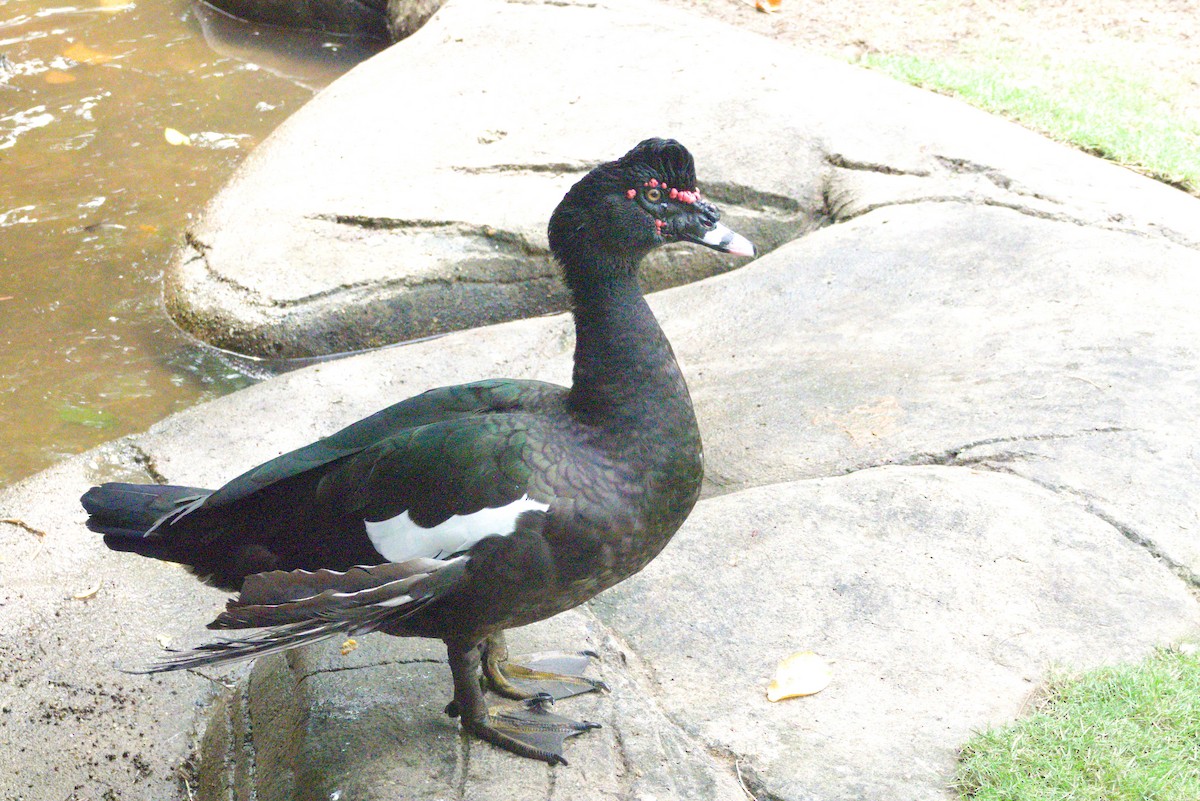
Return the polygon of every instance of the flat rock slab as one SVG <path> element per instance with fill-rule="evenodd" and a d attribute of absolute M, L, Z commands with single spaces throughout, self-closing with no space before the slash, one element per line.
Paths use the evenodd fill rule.
<path fill-rule="evenodd" d="M 331 645 L 262 660 L 210 726 L 200 763 L 215 774 L 201 782 L 201 798 L 222 797 L 215 789 L 234 785 L 237 796 L 263 799 L 560 798 L 745 799 L 736 777 L 757 797 L 922 800 L 945 797 L 958 745 L 981 723 L 1005 721 L 1056 665 L 1087 666 L 1129 659 L 1187 632 L 1196 607 L 1186 588 L 1146 552 L 1071 501 L 1017 478 L 979 471 L 924 466 L 877 468 L 842 477 L 765 486 L 704 501 L 666 554 L 643 573 L 592 603 L 599 620 L 577 611 L 518 633 L 513 641 L 525 650 L 587 647 L 602 654 L 595 671 L 614 692 L 560 701 L 555 711 L 604 725 L 568 743 L 569 769 L 548 769 L 462 737 L 444 713 L 448 671 L 441 646 L 369 638 L 348 657 Z M 834 663 L 835 683 L 816 697 L 771 705 L 763 692 L 778 660 L 797 650 L 816 650 Z"/>
<path fill-rule="evenodd" d="M 724 208 L 727 221 L 766 252 L 820 225 L 890 203 L 964 199 L 1031 210 L 1040 215 L 1200 243 L 1200 223 L 1172 203 L 1174 193 L 959 104 L 728 26 L 642 0 L 538 2 L 451 0 L 417 34 L 353 70 L 300 110 L 259 147 L 207 209 L 169 270 L 165 296 L 172 315 L 185 329 L 218 346 L 259 356 L 290 357 L 342 352 L 561 309 L 566 301 L 547 250 L 545 222 L 566 189 L 596 163 L 614 158 L 648 135 L 675 136 L 695 151 L 703 191 Z M 667 248 L 648 260 L 644 277 L 649 289 L 680 284 L 739 266 L 742 260 L 693 248 Z"/>
<path fill-rule="evenodd" d="M 737 760 L 749 790 L 758 798 L 917 801 L 958 797 L 948 787 L 959 745 L 982 725 L 1006 722 L 1056 665 L 1087 666 L 1133 658 L 1151 645 L 1182 634 L 1196 602 L 1149 554 L 1073 502 L 1016 477 L 963 469 L 925 466 L 876 468 L 839 477 L 767 486 L 703 501 L 663 558 L 591 604 L 603 622 L 622 634 L 645 664 L 649 694 L 658 698 L 666 715 L 709 749 Z M 779 660 L 800 651 L 815 651 L 832 663 L 833 683 L 818 695 L 769 704 L 764 692 Z"/>
<path fill-rule="evenodd" d="M 568 741 L 569 766 L 562 770 L 512 756 L 464 735 L 443 710 L 449 696 L 449 670 L 442 644 L 394 640 L 383 636 L 363 638 L 353 652 L 344 656 L 336 645 L 306 649 L 258 661 L 251 675 L 217 709 L 201 746 L 198 794 L 201 798 L 239 797 L 273 801 L 324 801 L 330 798 L 411 800 L 449 798 L 476 798 L 503 801 L 539 798 L 687 798 L 744 801 L 744 795 L 724 756 L 711 754 L 698 739 L 684 732 L 658 708 L 657 701 L 622 664 L 612 636 L 588 614 L 575 611 L 516 633 L 511 642 L 520 651 L 586 647 L 604 655 L 594 671 L 612 687 L 612 694 L 593 694 L 557 703 L 556 712 L 602 723 L 604 727 Z"/>

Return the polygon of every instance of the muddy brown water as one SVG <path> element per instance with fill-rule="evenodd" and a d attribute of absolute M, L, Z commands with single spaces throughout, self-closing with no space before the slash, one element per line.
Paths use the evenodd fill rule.
<path fill-rule="evenodd" d="M 161 306 L 160 278 L 188 223 L 259 141 L 326 83 L 363 56 L 347 41 L 283 41 L 296 52 L 282 52 L 269 31 L 251 30 L 187 0 L 85 0 L 75 5 L 46 0 L 0 0 L 0 486 L 35 472 L 62 457 L 143 428 L 177 410 L 237 389 L 281 368 L 234 358 L 193 341 L 174 327 Z M 262 37 L 266 45 L 255 51 L 247 44 Z"/>

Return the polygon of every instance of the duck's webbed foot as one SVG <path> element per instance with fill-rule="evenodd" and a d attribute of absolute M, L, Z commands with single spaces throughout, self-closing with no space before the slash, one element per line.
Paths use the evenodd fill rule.
<path fill-rule="evenodd" d="M 562 752 L 567 738 L 591 729 L 601 728 L 599 723 L 578 721 L 549 712 L 547 707 L 553 704 L 553 698 L 545 693 L 526 700 L 516 707 L 492 707 L 484 719 L 461 717 L 464 728 L 482 739 L 519 755 L 561 765 L 568 764 Z"/>
<path fill-rule="evenodd" d="M 595 653 L 586 651 L 578 653 L 548 652 L 526 655 L 510 660 L 503 631 L 490 635 L 483 644 L 482 671 L 486 687 L 497 694 L 511 699 L 528 700 L 544 694 L 558 700 L 593 691 L 607 691 L 608 687 L 601 681 L 585 677 L 584 673 Z"/>
<path fill-rule="evenodd" d="M 533 694 L 519 706 L 486 707 L 480 682 L 480 648 L 474 645 L 462 647 L 448 643 L 448 653 L 455 689 L 454 700 L 446 707 L 447 714 L 459 718 L 463 729 L 484 740 L 520 756 L 544 761 L 550 764 L 568 764 L 562 752 L 566 738 L 601 726 L 596 723 L 572 720 L 549 712 L 546 707 L 553 704 L 554 698 L 546 693 Z"/>

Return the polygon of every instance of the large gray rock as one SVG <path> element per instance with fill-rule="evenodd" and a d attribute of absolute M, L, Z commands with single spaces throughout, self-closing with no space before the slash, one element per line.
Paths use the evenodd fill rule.
<path fill-rule="evenodd" d="M 702 502 L 663 558 L 591 604 L 603 622 L 620 632 L 646 665 L 646 691 L 660 700 L 664 713 L 709 750 L 737 760 L 751 789 L 759 798 L 915 801 L 957 797 L 946 790 L 959 745 L 979 726 L 1007 721 L 1055 665 L 1086 666 L 1133 658 L 1147 647 L 1183 635 L 1194 625 L 1195 601 L 1165 568 L 1115 529 L 1071 501 L 1023 480 L 988 472 L 940 467 L 886 467 L 839 477 L 767 486 Z M 832 663 L 833 683 L 819 695 L 770 704 L 763 693 L 778 661 L 796 651 L 816 651 Z"/>
<path fill-rule="evenodd" d="M 1175 209 L 1170 191 L 956 103 L 723 25 L 640 0 L 546 3 L 452 0 L 418 34 L 353 70 L 294 115 L 255 152 L 208 208 L 168 273 L 167 306 L 183 328 L 216 345 L 261 356 L 298 356 L 346 351 L 560 309 L 566 303 L 547 253 L 545 222 L 568 186 L 597 162 L 615 157 L 647 135 L 673 135 L 695 150 L 703 189 L 725 209 L 728 221 L 768 251 L 836 215 L 849 216 L 886 204 L 967 199 L 1047 217 L 1200 242 L 1200 221 Z M 726 270 L 742 261 L 691 248 L 659 252 L 646 267 L 646 286 L 660 289 Z"/>
<path fill-rule="evenodd" d="M 231 787 L 236 797 L 275 801 L 323 801 L 332 798 L 408 801 L 459 797 L 504 801 L 548 797 L 661 799 L 696 798 L 743 801 L 744 795 L 720 754 L 710 754 L 701 741 L 683 731 L 658 708 L 657 701 L 621 663 L 621 654 L 611 636 L 588 615 L 575 611 L 517 633 L 513 645 L 552 651 L 565 644 L 592 649 L 605 655 L 596 672 L 614 689 L 613 695 L 590 695 L 562 703 L 558 711 L 603 723 L 605 728 L 571 740 L 569 771 L 548 769 L 544 764 L 520 759 L 460 734 L 457 722 L 444 715 L 450 678 L 444 650 L 439 643 L 399 642 L 385 637 L 367 638 L 347 657 L 333 644 L 260 660 L 247 681 L 218 707 L 201 749 L 200 798 L 223 798 Z"/>
<path fill-rule="evenodd" d="M 958 745 L 980 724 L 1004 721 L 1054 665 L 1086 666 L 1136 657 L 1150 646 L 1187 634 L 1196 621 L 1195 606 L 1185 586 L 1117 530 L 1048 490 L 1006 475 L 941 467 L 887 467 L 842 477 L 761 487 L 704 501 L 663 559 L 592 604 L 605 628 L 576 611 L 518 636 L 531 648 L 584 645 L 604 654 L 599 671 L 616 693 L 564 701 L 560 707 L 606 727 L 570 743 L 572 770 L 554 772 L 554 792 L 575 797 L 739 799 L 742 793 L 724 764 L 733 759 L 752 791 L 770 798 L 891 799 L 901 801 L 942 798 Z M 381 636 L 345 659 L 331 646 L 263 660 L 211 726 L 202 757 L 205 790 L 234 785 L 240 797 L 268 799 L 406 799 L 451 797 L 532 798 L 546 794 L 547 769 L 460 737 L 443 712 L 447 669 L 439 646 L 386 643 Z M 834 662 L 835 685 L 817 697 L 771 705 L 763 691 L 777 661 L 796 650 L 816 650 Z"/>
<path fill-rule="evenodd" d="M 101 474 L 146 480 L 134 459 L 136 452 L 113 447 L 69 460 L 0 493 L 0 592 L 0 797 L 30 801 L 47 798 L 82 799 L 120 798 L 124 801 L 160 801 L 183 797 L 180 781 L 188 772 L 197 728 L 220 685 L 197 676 L 164 679 L 125 675 L 119 669 L 142 666 L 160 655 L 163 644 L 193 636 L 221 602 L 222 594 L 202 586 L 176 566 L 116 564 L 97 551 L 97 539 L 81 528 L 81 517 L 74 508 L 79 489 Z"/>
<path fill-rule="evenodd" d="M 249 23 L 276 28 L 304 30 L 387 41 L 387 0 L 198 0 L 199 4 L 209 6 L 224 14 Z"/>
<path fill-rule="evenodd" d="M 270 38 L 276 30 L 304 31 L 335 36 L 335 41 L 375 42 L 380 46 L 405 38 L 418 30 L 441 5 L 442 0 L 198 0 L 193 10 L 203 21 L 206 6 L 224 15 L 256 26 L 258 35 Z"/>
<path fill-rule="evenodd" d="M 710 484 L 728 490 L 802 476 L 818 476 L 889 463 L 979 465 L 1025 477 L 1076 498 L 1086 508 L 1149 547 L 1189 581 L 1200 575 L 1200 496 L 1184 488 L 1200 483 L 1200 465 L 1189 453 L 1200 432 L 1194 401 L 1199 392 L 1200 322 L 1189 300 L 1200 292 L 1200 251 L 1157 238 L 1046 219 L 1022 211 L 959 203 L 894 205 L 821 231 L 738 272 L 663 297 L 660 312 L 680 325 L 674 341 L 707 343 L 689 360 L 691 385 L 701 410 Z M 1178 194 L 1181 207 L 1200 207 L 1200 201 Z M 694 311 L 703 307 L 721 310 L 707 317 Z"/>
<path fill-rule="evenodd" d="M 603 656 L 596 670 L 615 692 L 560 702 L 558 711 L 603 723 L 604 729 L 570 741 L 571 768 L 553 771 L 462 737 L 444 713 L 448 671 L 441 646 L 372 639 L 346 658 L 332 645 L 262 660 L 209 727 L 201 762 L 206 771 L 201 798 L 222 797 L 214 788 L 235 786 L 238 796 L 270 801 L 296 799 L 544 798 L 549 783 L 561 797 L 743 799 L 731 760 L 758 797 L 919 800 L 942 798 L 958 746 L 980 724 L 1006 720 L 1055 665 L 1087 666 L 1137 657 L 1151 646 L 1188 634 L 1196 621 L 1195 605 L 1186 588 L 1146 552 L 1068 499 L 1017 478 L 979 471 L 926 466 L 877 468 L 842 477 L 774 485 L 704 500 L 664 557 L 633 579 L 593 602 L 599 621 L 577 611 L 519 633 L 513 640 L 526 648 L 589 647 Z M 835 683 L 817 697 L 771 705 L 763 692 L 777 661 L 797 650 L 816 650 L 834 663 Z"/>

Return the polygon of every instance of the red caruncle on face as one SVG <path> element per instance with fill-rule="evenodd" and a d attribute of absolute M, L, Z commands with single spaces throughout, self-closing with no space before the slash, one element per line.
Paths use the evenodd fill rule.
<path fill-rule="evenodd" d="M 698 190 L 682 190 L 675 188 L 669 188 L 664 181 L 660 183 L 655 177 L 643 182 L 643 186 L 649 188 L 661 188 L 667 195 L 670 199 L 687 204 L 695 204 L 700 198 L 700 194 Z M 637 189 L 630 189 L 625 192 L 628 199 L 634 199 L 637 194 Z"/>

